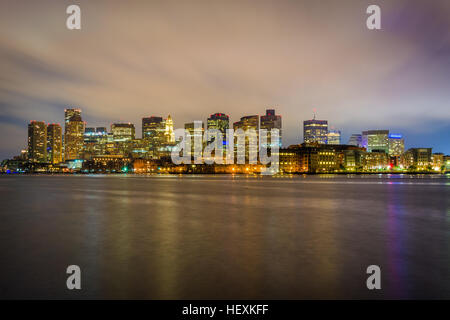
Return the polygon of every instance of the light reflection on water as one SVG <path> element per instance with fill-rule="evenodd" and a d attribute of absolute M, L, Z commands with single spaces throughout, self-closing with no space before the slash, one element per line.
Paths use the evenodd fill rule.
<path fill-rule="evenodd" d="M 37 298 L 145 298 L 155 299 L 240 298 L 291 299 L 314 298 L 450 298 L 450 229 L 449 176 L 370 175 L 349 177 L 336 175 L 271 177 L 249 176 L 187 176 L 88 175 L 82 176 L 21 176 L 0 178 L 0 187 L 4 207 L 0 214 L 0 248 L 2 255 L 0 297 Z M 70 264 L 79 264 L 83 273 L 83 291 L 75 293 L 65 290 L 65 268 Z M 381 293 L 366 290 L 366 267 L 378 263 L 383 275 Z"/>

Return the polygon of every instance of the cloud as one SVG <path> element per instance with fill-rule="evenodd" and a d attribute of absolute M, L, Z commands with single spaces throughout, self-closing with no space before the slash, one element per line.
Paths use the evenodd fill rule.
<path fill-rule="evenodd" d="M 418 1 L 379 1 L 382 9 L 382 31 L 368 31 L 365 25 L 367 1 L 258 1 L 256 6 L 254 1 L 136 1 L 78 1 L 82 11 L 82 31 L 70 31 L 65 28 L 65 8 L 70 3 L 50 1 L 29 2 L 19 1 L 3 1 L 0 13 L 0 100 L 2 108 L 0 122 L 9 117 L 26 122 L 31 119 L 63 122 L 63 109 L 67 106 L 79 106 L 88 125 L 108 126 L 113 121 L 133 121 L 139 131 L 142 116 L 171 114 L 177 127 L 196 119 L 204 119 L 213 112 L 226 112 L 235 121 L 245 114 L 263 114 L 266 108 L 274 106 L 283 117 L 284 144 L 299 142 L 302 121 L 311 117 L 313 108 L 317 108 L 319 117 L 324 118 L 347 135 L 364 129 L 389 128 L 395 131 L 423 132 L 437 121 L 448 123 L 450 119 L 449 96 L 450 59 L 449 6 L 446 0 L 423 4 Z M 429 142 L 450 153 L 447 143 L 442 139 Z M 23 135 L 16 142 L 19 151 Z M 6 149 L 1 141 L 0 149 Z"/>

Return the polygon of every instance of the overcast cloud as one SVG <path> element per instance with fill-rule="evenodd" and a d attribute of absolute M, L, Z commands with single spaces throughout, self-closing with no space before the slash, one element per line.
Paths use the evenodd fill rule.
<path fill-rule="evenodd" d="M 345 143 L 349 135 L 367 129 L 385 129 L 404 134 L 407 146 L 430 146 L 437 152 L 450 153 L 450 1 L 300 1 L 224 1 L 98 1 L 42 1 L 0 0 L 0 158 L 16 155 L 26 145 L 27 123 L 31 119 L 63 123 L 64 109 L 72 106 L 81 108 L 88 126 L 107 126 L 116 121 L 134 122 L 139 133 L 142 116 L 171 114 L 177 128 L 192 120 L 205 120 L 210 113 L 225 112 L 236 122 L 243 115 L 264 114 L 266 108 L 274 107 L 283 117 L 283 145 L 302 142 L 302 121 L 312 117 L 313 108 L 317 109 L 317 117 L 328 120 L 330 125 L 343 131 Z M 379 4 L 382 10 L 382 31 L 372 31 L 366 28 L 366 9 L 369 4 Z M 71 4 L 79 4 L 82 11 L 82 31 L 66 30 L 66 7 Z"/>

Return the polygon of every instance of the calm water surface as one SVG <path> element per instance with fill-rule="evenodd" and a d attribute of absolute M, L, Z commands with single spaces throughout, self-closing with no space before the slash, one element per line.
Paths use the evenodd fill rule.
<path fill-rule="evenodd" d="M 450 298 L 450 176 L 310 176 L 306 177 L 182 176 L 93 175 L 89 176 L 22 176 L 2 175 L 0 179 L 0 199 L 2 204 L 0 214 L 0 298 L 59 298 L 238 299 L 372 298 Z M 82 290 L 75 292 L 66 289 L 66 267 L 72 264 L 80 265 L 82 272 Z M 372 264 L 380 265 L 382 273 L 382 290 L 375 292 L 366 289 L 366 267 Z"/>

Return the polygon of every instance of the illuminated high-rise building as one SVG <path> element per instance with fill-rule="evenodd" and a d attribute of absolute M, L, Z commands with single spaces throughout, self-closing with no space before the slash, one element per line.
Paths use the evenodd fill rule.
<path fill-rule="evenodd" d="M 256 148 L 256 152 L 258 152 L 259 136 L 259 115 L 252 115 L 248 116 L 241 117 L 240 121 L 234 122 L 233 127 L 235 134 L 235 153 L 236 157 L 245 157 L 246 164 L 250 159 L 250 149 Z M 239 139 L 237 135 L 237 130 L 242 129 L 245 134 L 244 144 L 241 144 Z M 252 129 L 256 134 L 256 141 L 252 140 L 248 134 Z"/>
<path fill-rule="evenodd" d="M 256 131 L 258 134 L 259 128 L 259 116 L 257 115 L 250 115 L 252 116 L 247 116 L 241 117 L 240 121 L 234 122 L 233 124 L 233 128 L 236 132 L 237 129 L 241 129 L 245 131 L 248 130 L 252 129 Z"/>
<path fill-rule="evenodd" d="M 191 156 L 201 157 L 203 153 L 204 141 L 203 137 L 204 135 L 204 125 L 203 121 L 198 120 L 190 123 L 186 123 L 184 127 L 188 132 L 186 138 L 186 139 L 190 139 L 191 147 L 191 152 L 188 154 Z M 196 147 L 197 145 L 197 149 L 195 149 Z M 198 151 L 196 154 L 196 150 Z M 200 149 L 199 147 L 200 144 Z"/>
<path fill-rule="evenodd" d="M 69 121 L 82 121 L 81 114 L 81 110 L 79 109 L 65 109 L 65 123 L 67 123 Z"/>
<path fill-rule="evenodd" d="M 47 127 L 47 154 L 48 162 L 54 164 L 58 164 L 62 162 L 63 155 L 62 152 L 62 129 L 60 124 L 49 124 Z"/>
<path fill-rule="evenodd" d="M 378 151 L 383 150 L 387 155 L 389 152 L 389 130 L 367 130 L 369 131 L 364 131 L 362 134 L 362 146 L 366 148 L 368 152 L 373 152 L 371 151 L 378 150 Z"/>
<path fill-rule="evenodd" d="M 332 145 L 337 145 L 341 144 L 341 131 L 337 130 L 329 130 L 327 136 L 327 144 Z"/>
<path fill-rule="evenodd" d="M 209 118 L 207 120 L 207 129 L 215 129 L 220 130 L 223 135 L 225 140 L 225 138 L 226 130 L 229 129 L 229 116 L 224 113 L 214 113 L 216 114 L 211 114 Z"/>
<path fill-rule="evenodd" d="M 405 147 L 404 144 L 404 138 L 399 134 L 389 134 L 389 155 L 392 156 L 401 156 L 404 152 Z"/>
<path fill-rule="evenodd" d="M 303 123 L 303 135 L 305 143 L 312 143 L 327 144 L 328 130 L 328 120 L 315 120 L 315 114 L 313 120 L 305 120 Z"/>
<path fill-rule="evenodd" d="M 69 160 L 80 159 L 82 155 L 83 149 L 83 139 L 85 124 L 82 120 L 81 115 L 81 109 L 65 109 L 65 121 L 64 144 L 64 159 L 65 161 Z"/>
<path fill-rule="evenodd" d="M 223 148 L 224 155 L 226 152 L 226 146 L 225 148 L 227 141 L 226 135 L 227 133 L 227 129 L 229 129 L 229 116 L 224 113 L 214 113 L 216 114 L 211 114 L 207 120 L 207 129 L 213 129 L 218 130 L 222 133 L 223 139 Z"/>
<path fill-rule="evenodd" d="M 39 163 L 47 163 L 47 127 L 44 121 L 38 121 L 32 120 L 28 125 L 28 158 L 30 162 Z"/>
<path fill-rule="evenodd" d="M 144 144 L 148 150 L 150 155 L 154 157 L 158 157 L 160 152 L 161 148 L 165 145 L 168 138 L 172 139 L 172 137 L 166 135 L 166 125 L 164 120 L 162 117 L 152 116 L 150 117 L 142 118 L 142 137 Z M 173 122 L 172 125 L 173 128 Z"/>
<path fill-rule="evenodd" d="M 352 134 L 350 138 L 349 137 L 348 145 L 352 145 L 355 146 L 362 147 L 362 135 L 360 134 Z"/>
<path fill-rule="evenodd" d="M 260 121 L 260 129 L 264 129 L 267 130 L 267 145 L 271 147 L 271 146 L 275 146 L 276 143 L 280 149 L 282 145 L 282 119 L 280 115 L 276 115 L 274 109 L 267 109 L 266 111 L 266 115 L 261 116 Z M 278 141 L 271 142 L 271 136 L 270 131 L 273 129 L 278 129 L 279 133 L 279 137 Z"/>
<path fill-rule="evenodd" d="M 89 159 L 93 156 L 105 155 L 107 152 L 108 133 L 107 132 L 106 127 L 101 127 L 93 128 L 95 127 L 85 128 L 84 137 L 84 154 L 83 158 Z"/>
<path fill-rule="evenodd" d="M 134 124 L 130 123 L 113 123 L 111 126 L 111 131 L 113 135 L 114 139 L 114 141 L 118 142 L 129 141 L 135 139 L 135 129 Z"/>
<path fill-rule="evenodd" d="M 131 153 L 133 146 L 133 141 L 135 138 L 135 128 L 134 124 L 130 123 L 113 123 L 111 126 L 111 131 L 113 138 L 115 144 L 119 154 L 127 156 Z"/>
<path fill-rule="evenodd" d="M 170 115 L 169 114 L 166 120 L 165 118 L 165 141 L 167 144 L 171 144 L 175 143 L 174 130 L 174 128 L 173 121 Z"/>

